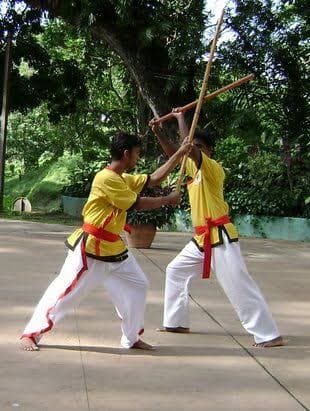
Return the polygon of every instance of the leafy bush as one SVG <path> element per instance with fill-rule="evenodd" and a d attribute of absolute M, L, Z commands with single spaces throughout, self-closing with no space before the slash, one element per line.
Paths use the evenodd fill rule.
<path fill-rule="evenodd" d="M 66 196 L 79 197 L 84 198 L 88 197 L 93 179 L 95 175 L 102 167 L 102 162 L 97 161 L 90 163 L 86 163 L 81 159 L 70 169 L 69 180 L 68 184 L 62 189 L 62 194 Z"/>
<path fill-rule="evenodd" d="M 4 212 L 10 212 L 12 209 L 12 207 L 14 199 L 13 197 L 8 195 L 4 195 L 3 200 L 3 208 Z"/>
<path fill-rule="evenodd" d="M 263 143 L 251 146 L 239 137 L 231 136 L 217 141 L 214 158 L 222 164 L 226 174 L 224 198 L 229 203 L 231 215 L 247 214 L 273 216 L 293 216 L 310 217 L 310 180 L 307 176 L 307 162 L 310 163 L 306 153 L 301 153 L 298 147 L 292 150 L 293 160 L 290 169 L 291 185 L 288 178 L 288 169 L 280 145 Z M 189 204 L 186 184 L 182 184 L 182 199 L 180 204 L 172 210 L 189 210 Z M 155 159 L 140 165 L 139 172 L 149 172 L 158 167 L 158 163 Z M 163 184 L 167 184 L 171 187 L 175 187 L 180 171 L 174 170 Z M 140 211 L 135 220 L 143 219 L 144 212 Z M 156 214 L 161 214 L 161 210 L 156 210 Z M 145 220 L 152 217 L 145 216 Z"/>
<path fill-rule="evenodd" d="M 9 118 L 8 127 L 7 159 L 11 163 L 16 160 L 23 165 L 23 171 L 35 169 L 39 166 L 39 161 L 41 157 L 47 156 L 51 159 L 55 159 L 61 156 L 63 152 L 63 137 L 57 127 L 50 122 L 48 116 L 48 107 L 44 104 L 31 110 L 25 114 L 17 111 L 10 114 Z"/>
<path fill-rule="evenodd" d="M 298 196 L 295 189 L 291 190 L 289 184 L 287 177 L 287 170 L 282 158 L 278 154 L 263 152 L 250 157 L 248 162 L 249 176 L 249 181 L 248 196 L 252 198 L 251 208 L 251 214 L 260 215 L 269 215 L 273 216 L 288 215 L 294 215 L 294 210 Z"/>
<path fill-rule="evenodd" d="M 62 187 L 68 183 L 68 171 L 72 164 L 76 163 L 77 156 L 66 155 L 66 156 L 61 157 L 56 161 L 45 163 L 36 169 L 30 170 L 21 175 L 15 172 L 13 176 L 6 175 L 5 186 L 5 194 L 8 195 L 14 199 L 18 197 L 27 197 L 31 202 L 33 210 L 39 210 L 47 212 L 53 212 L 60 209 L 61 205 L 61 193 Z"/>
<path fill-rule="evenodd" d="M 292 185 L 290 185 L 288 178 L 288 170 L 282 155 L 279 151 L 279 147 L 273 147 L 273 151 L 266 151 L 266 147 L 260 148 L 256 147 L 256 152 L 252 153 L 249 146 L 246 146 L 242 139 L 233 136 L 219 141 L 216 147 L 216 158 L 221 161 L 226 172 L 225 191 L 225 198 L 230 206 L 230 211 L 231 215 L 242 214 L 264 215 L 275 216 L 307 216 L 309 212 L 309 208 L 305 203 L 309 187 L 304 180 L 302 171 L 298 169 L 298 164 L 292 165 L 291 170 Z"/>
<path fill-rule="evenodd" d="M 133 209 L 128 211 L 127 218 L 127 222 L 132 225 L 143 224 L 151 224 L 156 227 L 160 228 L 167 223 L 169 224 L 174 218 L 175 207 L 169 206 L 163 206 L 159 208 L 151 210 L 137 210 Z M 156 197 L 168 195 L 172 190 L 174 179 L 174 175 L 170 174 L 167 179 L 163 182 L 161 187 L 154 187 L 146 189 L 140 194 L 145 197 Z M 160 157 L 158 158 L 141 158 L 138 163 L 134 173 L 145 174 L 150 174 L 156 170 L 160 166 L 160 162 L 164 162 L 164 158 Z"/>

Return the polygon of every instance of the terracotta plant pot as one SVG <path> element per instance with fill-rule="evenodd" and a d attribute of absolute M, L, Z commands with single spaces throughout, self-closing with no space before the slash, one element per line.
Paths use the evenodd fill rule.
<path fill-rule="evenodd" d="M 144 224 L 138 224 L 140 225 L 131 226 L 131 235 L 127 232 L 125 233 L 127 241 L 128 247 L 137 248 L 150 248 L 155 236 L 156 232 L 156 228 L 154 225 Z"/>

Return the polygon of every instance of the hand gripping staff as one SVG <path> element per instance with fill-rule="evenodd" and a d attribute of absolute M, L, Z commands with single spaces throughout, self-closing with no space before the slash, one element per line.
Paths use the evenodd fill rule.
<path fill-rule="evenodd" d="M 189 142 L 192 142 L 194 134 L 196 128 L 204 98 L 207 87 L 211 69 L 212 62 L 214 55 L 217 41 L 219 36 L 220 30 L 221 25 L 223 21 L 224 9 L 223 9 L 217 23 L 216 31 L 211 47 L 210 54 L 206 68 L 202 85 L 198 101 L 196 107 L 188 138 Z M 184 155 L 181 166 L 179 177 L 176 188 L 176 190 L 179 194 L 183 178 L 185 170 L 186 161 L 188 156 L 188 153 Z"/>

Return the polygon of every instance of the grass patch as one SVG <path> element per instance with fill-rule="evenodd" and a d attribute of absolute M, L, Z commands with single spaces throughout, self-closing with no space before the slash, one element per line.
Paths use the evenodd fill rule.
<path fill-rule="evenodd" d="M 4 203 L 6 212 L 9 212 L 12 208 L 13 201 L 19 197 L 27 197 L 30 202 L 34 211 L 42 211 L 50 215 L 55 215 L 62 211 L 61 198 L 61 194 L 63 187 L 69 183 L 70 170 L 76 162 L 78 156 L 74 155 L 72 156 L 66 155 L 54 161 L 47 163 L 34 170 L 32 170 L 26 173 L 20 178 L 17 176 L 5 179 L 5 199 Z"/>

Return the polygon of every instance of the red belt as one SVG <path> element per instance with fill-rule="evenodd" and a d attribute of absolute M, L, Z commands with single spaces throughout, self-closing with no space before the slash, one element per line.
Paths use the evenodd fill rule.
<path fill-rule="evenodd" d="M 112 233 L 108 231 L 101 227 L 101 228 L 96 227 L 90 224 L 84 223 L 82 227 L 82 230 L 87 233 L 92 235 L 96 238 L 95 247 L 95 255 L 98 256 L 100 255 L 100 241 L 103 240 L 110 242 L 115 242 L 119 240 L 120 236 L 117 234 Z"/>
<path fill-rule="evenodd" d="M 115 242 L 119 240 L 120 240 L 120 236 L 117 234 L 112 233 L 108 231 L 101 227 L 99 228 L 90 224 L 84 223 L 82 227 L 82 230 L 86 233 L 93 235 L 96 239 L 95 250 L 96 255 L 100 254 L 99 246 L 100 248 L 100 241 L 103 240 L 110 242 Z M 131 231 L 131 227 L 129 224 L 125 224 L 124 229 L 126 231 L 130 233 Z"/>
<path fill-rule="evenodd" d="M 132 228 L 130 224 L 126 223 L 124 227 L 124 231 L 129 232 L 127 233 L 131 234 Z"/>
<path fill-rule="evenodd" d="M 206 224 L 203 226 L 198 226 L 194 227 L 196 235 L 200 235 L 204 234 L 204 241 L 203 245 L 204 253 L 204 258 L 203 271 L 202 278 L 210 278 L 211 256 L 211 242 L 210 231 L 211 227 L 215 227 L 230 223 L 231 221 L 229 216 L 225 215 L 215 219 L 212 219 L 209 217 L 206 218 Z"/>
<path fill-rule="evenodd" d="M 120 238 L 118 234 L 115 234 L 108 231 L 103 228 L 99 228 L 94 226 L 93 225 L 84 223 L 82 227 L 82 230 L 87 233 L 92 235 L 97 238 L 96 239 L 100 240 L 104 240 L 110 242 L 115 242 L 119 240 Z"/>

